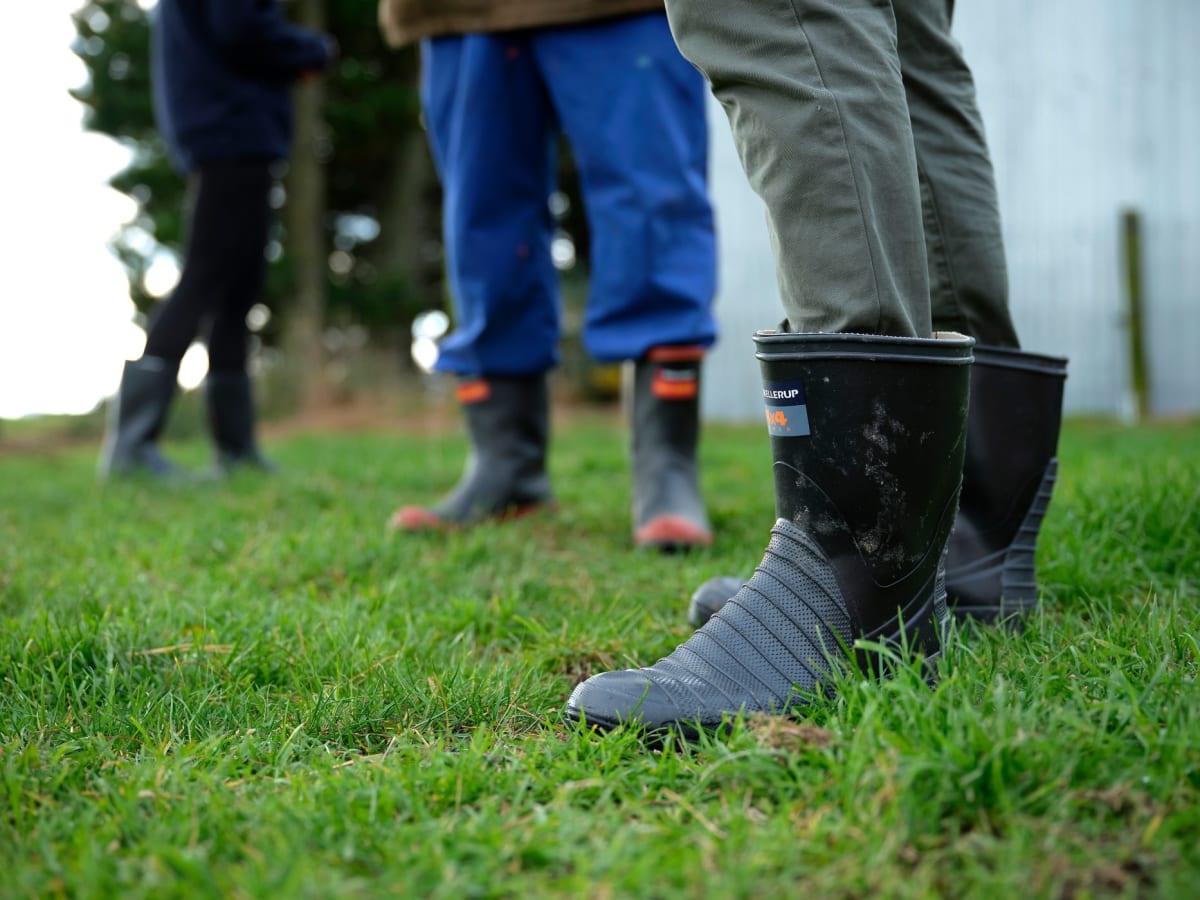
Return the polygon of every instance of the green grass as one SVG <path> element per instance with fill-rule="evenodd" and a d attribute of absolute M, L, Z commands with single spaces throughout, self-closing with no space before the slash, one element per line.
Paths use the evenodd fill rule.
<path fill-rule="evenodd" d="M 592 736 L 566 725 L 560 710 L 577 680 L 610 666 L 651 662 L 689 634 L 683 615 L 690 589 L 712 574 L 749 573 L 765 546 L 772 506 L 767 443 L 760 429 L 709 429 L 704 450 L 706 491 L 719 540 L 713 550 L 668 559 L 630 549 L 625 434 L 614 419 L 589 418 L 559 429 L 552 468 L 562 507 L 557 514 L 440 537 L 395 537 L 382 527 L 397 502 L 432 500 L 458 476 L 463 443 L 457 437 L 312 436 L 271 445 L 284 475 L 171 490 L 142 484 L 95 486 L 92 449 L 0 459 L 0 896 L 636 896 L 973 897 L 1196 896 L 1200 863 L 1200 426 L 1136 430 L 1071 424 L 1063 435 L 1061 479 L 1039 552 L 1047 602 L 1021 635 L 969 627 L 944 656 L 936 690 L 908 669 L 884 684 L 850 683 L 802 724 L 761 721 L 700 745 L 647 750 L 633 735 Z M 205 448 L 188 443 L 175 454 L 200 464 Z"/>

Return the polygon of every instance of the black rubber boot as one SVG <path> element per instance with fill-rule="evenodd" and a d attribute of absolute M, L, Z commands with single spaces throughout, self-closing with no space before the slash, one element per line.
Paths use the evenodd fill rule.
<path fill-rule="evenodd" d="M 526 377 L 487 377 L 461 382 L 457 393 L 465 415 L 471 447 L 463 476 L 453 491 L 433 508 L 402 507 L 392 516 L 391 527 L 408 531 L 431 530 L 472 524 L 484 519 L 518 517 L 554 502 L 546 465 L 549 431 L 549 396 L 545 373 Z"/>
<path fill-rule="evenodd" d="M 635 364 L 632 409 L 632 455 L 634 544 L 673 552 L 712 543 L 712 534 L 699 489 L 697 455 L 699 436 L 699 381 L 703 347 L 667 346 L 656 348 Z"/>
<path fill-rule="evenodd" d="M 1010 349 L 975 346 L 972 372 L 967 449 L 959 514 L 950 539 L 947 560 L 947 592 L 952 611 L 961 619 L 972 618 L 988 622 L 1021 616 L 1037 605 L 1035 551 L 1040 528 L 1051 498 L 1057 470 L 1056 456 L 1067 360 Z M 741 588 L 741 579 L 723 575 L 703 583 L 692 596 L 688 612 L 689 623 L 699 628 Z"/>
<path fill-rule="evenodd" d="M 142 474 L 165 478 L 179 477 L 181 470 L 162 455 L 157 444 L 177 387 L 178 363 L 152 356 L 144 356 L 137 360 L 126 362 L 118 391 L 109 404 L 106 432 L 98 465 L 98 475 L 103 480 L 114 476 Z"/>
<path fill-rule="evenodd" d="M 246 373 L 219 373 L 209 372 L 204 385 L 207 416 L 216 454 L 215 466 L 218 472 L 226 472 L 237 467 L 247 467 L 269 472 L 275 472 L 276 466 L 261 454 L 255 438 L 255 425 L 256 419 L 251 380 Z"/>
<path fill-rule="evenodd" d="M 568 700 L 567 716 L 604 729 L 633 721 L 650 730 L 712 728 L 740 712 L 784 713 L 827 689 L 831 675 L 849 661 L 848 654 L 858 638 L 907 646 L 929 659 L 940 651 L 939 631 L 946 618 L 943 559 L 957 504 L 963 464 L 972 339 L 949 334 L 928 340 L 840 334 L 789 334 L 769 332 L 756 335 L 773 453 L 777 519 L 767 551 L 754 576 L 717 615 L 670 655 L 649 668 L 600 674 L 579 685 Z M 879 660 L 857 651 L 858 665 L 875 670 Z"/>
<path fill-rule="evenodd" d="M 960 510 L 947 555 L 947 588 L 951 607 L 958 616 L 992 621 L 1021 616 L 1036 606 L 1038 596 L 1035 566 L 1035 547 L 1056 479 L 1058 443 L 1067 360 L 1002 348 L 976 347 L 972 378 L 967 450 Z"/>

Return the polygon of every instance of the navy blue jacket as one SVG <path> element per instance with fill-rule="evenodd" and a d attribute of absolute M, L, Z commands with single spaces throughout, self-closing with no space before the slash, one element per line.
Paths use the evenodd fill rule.
<path fill-rule="evenodd" d="M 189 171 L 212 161 L 256 159 L 272 160 L 286 158 L 290 149 L 292 122 L 290 86 L 302 74 L 322 69 L 329 63 L 329 45 L 321 35 L 289 23 L 276 0 L 159 0 L 153 27 L 153 74 L 155 109 L 158 125 L 178 164 Z"/>

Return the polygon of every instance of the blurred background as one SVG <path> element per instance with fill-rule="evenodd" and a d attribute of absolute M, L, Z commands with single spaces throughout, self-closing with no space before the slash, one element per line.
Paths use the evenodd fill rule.
<path fill-rule="evenodd" d="M 1134 419 L 1200 413 L 1200 60 L 1200 4 L 1192 0 L 1010 0 L 958 2 L 955 28 L 974 70 L 996 168 L 1008 250 L 1014 315 L 1026 349 L 1070 356 L 1067 412 Z M 184 179 L 172 169 L 152 122 L 147 26 L 154 0 L 42 0 L 21 5 L 0 76 L 9 123 L 3 142 L 3 290 L 0 294 L 0 419 L 66 415 L 97 425 L 99 403 L 116 389 L 122 361 L 141 352 L 146 317 L 178 279 Z M 375 0 L 294 0 L 287 5 L 294 19 L 335 34 L 343 57 L 329 78 L 299 89 L 296 151 L 273 201 L 278 209 L 267 292 L 248 320 L 258 339 L 255 361 L 267 416 L 430 390 L 427 368 L 446 325 L 437 185 L 420 124 L 415 51 L 389 52 L 377 33 Z M 720 343 L 710 358 L 702 406 L 708 419 L 757 422 L 761 414 L 751 332 L 775 325 L 781 316 L 761 204 L 746 187 L 722 113 L 712 104 L 712 173 L 721 244 Z M 612 401 L 620 381 L 612 370 L 592 366 L 578 349 L 577 324 L 587 284 L 587 230 L 568 152 L 561 154 L 561 189 L 547 200 L 560 223 L 553 255 L 563 277 L 566 329 L 560 389 L 578 399 Z M 201 382 L 207 362 L 199 345 L 186 357 L 180 380 L 187 389 Z"/>

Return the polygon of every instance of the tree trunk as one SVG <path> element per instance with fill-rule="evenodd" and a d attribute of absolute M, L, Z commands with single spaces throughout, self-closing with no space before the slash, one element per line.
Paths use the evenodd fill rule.
<path fill-rule="evenodd" d="M 416 289 L 431 293 L 431 302 L 436 303 L 440 298 L 433 282 L 439 281 L 440 263 L 431 263 L 424 245 L 439 238 L 436 208 L 431 206 L 428 197 L 436 179 L 423 131 L 415 130 L 397 145 L 394 165 L 390 179 L 381 186 L 378 210 L 380 236 L 371 246 L 370 261 L 382 274 L 404 273 Z M 428 277 L 431 269 L 435 277 Z"/>
<path fill-rule="evenodd" d="M 321 78 L 304 80 L 295 90 L 295 140 L 287 182 L 285 217 L 289 255 L 293 263 L 295 280 L 295 296 L 284 342 L 288 368 L 301 408 L 322 404 L 328 397 L 329 390 L 324 378 L 325 364 L 322 336 L 326 299 L 326 265 L 327 253 L 324 222 L 326 211 L 326 185 L 324 164 L 330 153 L 330 140 L 324 118 L 324 87 Z M 295 18 L 300 24 L 323 32 L 326 22 L 325 0 L 300 0 L 295 5 Z"/>

